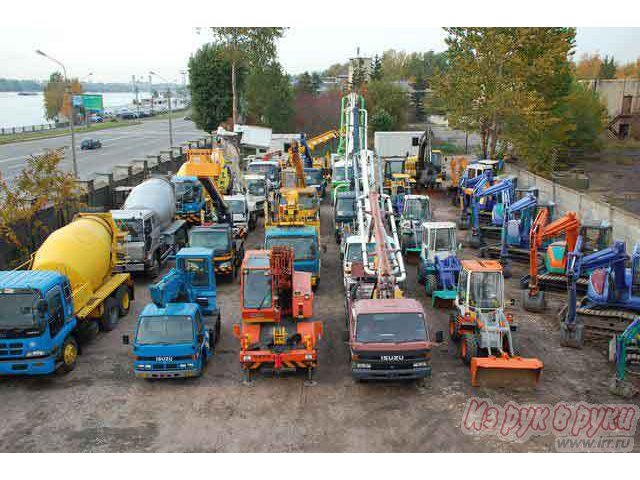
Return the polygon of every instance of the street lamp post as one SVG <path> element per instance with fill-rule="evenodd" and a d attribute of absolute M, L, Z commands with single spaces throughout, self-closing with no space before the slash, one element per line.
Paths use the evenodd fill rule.
<path fill-rule="evenodd" d="M 37 54 L 49 59 L 59 65 L 63 69 L 63 73 L 67 94 L 70 101 L 70 106 L 71 116 L 70 120 L 71 142 L 73 169 L 74 178 L 78 178 L 78 171 L 76 155 L 75 138 L 75 130 L 74 126 L 75 114 L 71 86 L 68 79 L 65 66 L 59 61 L 40 50 L 36 50 Z"/>
<path fill-rule="evenodd" d="M 86 106 L 85 109 L 85 126 L 88 127 L 89 125 L 89 113 L 86 109 Z M 86 83 L 88 84 L 90 80 L 93 75 L 93 73 L 89 73 L 86 78 Z"/>
<path fill-rule="evenodd" d="M 171 93 L 169 81 L 165 78 L 158 74 L 152 71 L 148 72 L 151 76 L 155 75 L 167 84 L 167 98 L 169 106 L 169 129 L 170 147 L 173 148 L 173 140 L 172 117 Z"/>

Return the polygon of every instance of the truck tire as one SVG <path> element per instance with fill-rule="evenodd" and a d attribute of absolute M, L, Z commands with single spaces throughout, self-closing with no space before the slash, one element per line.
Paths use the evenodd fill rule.
<path fill-rule="evenodd" d="M 461 358 L 465 365 L 470 365 L 472 357 L 478 357 L 478 345 L 477 340 L 475 335 L 471 334 L 465 334 L 462 336 L 462 340 L 460 348 L 460 352 Z"/>
<path fill-rule="evenodd" d="M 105 300 L 104 306 L 104 311 L 102 316 L 100 319 L 100 326 L 103 331 L 108 332 L 112 331 L 117 325 L 119 320 L 119 303 L 115 297 L 110 297 Z"/>
<path fill-rule="evenodd" d="M 127 315 L 130 309 L 131 293 L 129 287 L 125 285 L 122 285 L 117 289 L 115 297 L 118 303 L 119 315 L 121 318 Z"/>
<path fill-rule="evenodd" d="M 449 316 L 449 331 L 450 337 L 452 341 L 457 342 L 460 340 L 460 323 L 457 315 L 453 314 Z"/>
<path fill-rule="evenodd" d="M 78 345 L 74 337 L 70 336 L 65 339 L 60 353 L 62 362 L 58 368 L 56 373 L 65 374 L 70 372 L 75 369 L 77 361 L 78 351 Z"/>
<path fill-rule="evenodd" d="M 215 339 L 214 344 L 218 344 L 221 336 L 221 320 L 220 315 L 218 315 L 215 326 Z"/>
<path fill-rule="evenodd" d="M 425 291 L 427 296 L 431 296 L 433 293 L 437 288 L 437 279 L 436 275 L 432 274 L 427 274 L 425 280 Z"/>
<path fill-rule="evenodd" d="M 161 267 L 160 264 L 159 258 L 155 254 L 154 256 L 151 267 L 147 270 L 147 274 L 148 278 L 153 280 L 154 279 L 159 275 Z"/>
<path fill-rule="evenodd" d="M 421 260 L 417 265 L 417 280 L 419 284 L 424 285 L 425 283 L 425 275 L 423 265 Z"/>

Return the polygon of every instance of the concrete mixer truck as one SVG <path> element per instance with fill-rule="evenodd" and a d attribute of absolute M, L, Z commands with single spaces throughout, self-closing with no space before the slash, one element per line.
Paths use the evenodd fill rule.
<path fill-rule="evenodd" d="M 121 252 L 122 233 L 118 231 L 110 214 L 78 214 L 73 222 L 52 233 L 29 261 L 14 271 L 0 271 L 0 375 L 39 375 L 57 372 L 67 373 L 74 369 L 82 341 L 94 335 L 98 330 L 111 331 L 128 312 L 134 296 L 133 282 L 129 273 L 113 273 Z"/>
<path fill-rule="evenodd" d="M 133 188 L 124 203 L 122 209 L 110 211 L 118 228 L 126 233 L 125 242 L 124 261 L 119 268 L 124 271 L 135 272 L 144 272 L 153 277 L 157 276 L 163 264 L 174 254 L 187 243 L 187 234 L 188 222 L 183 219 L 174 220 L 176 205 L 174 186 L 167 178 L 156 176 L 150 178 Z"/>

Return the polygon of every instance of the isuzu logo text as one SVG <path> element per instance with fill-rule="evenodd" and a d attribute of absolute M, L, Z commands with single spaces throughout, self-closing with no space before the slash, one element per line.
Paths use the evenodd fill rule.
<path fill-rule="evenodd" d="M 165 356 L 161 357 L 156 357 L 156 361 L 159 362 L 169 362 L 173 360 L 173 357 L 168 356 Z"/>
<path fill-rule="evenodd" d="M 380 359 L 383 361 L 389 361 L 387 362 L 396 361 L 402 361 L 404 360 L 404 356 L 402 355 L 381 355 Z"/>

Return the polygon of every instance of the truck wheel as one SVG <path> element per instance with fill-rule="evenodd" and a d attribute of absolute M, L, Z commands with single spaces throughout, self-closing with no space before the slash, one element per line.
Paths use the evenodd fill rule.
<path fill-rule="evenodd" d="M 437 288 L 437 279 L 436 275 L 432 274 L 427 274 L 425 280 L 425 289 L 427 296 L 431 296 L 433 293 Z"/>
<path fill-rule="evenodd" d="M 75 369 L 77 361 L 78 353 L 78 346 L 76 340 L 70 336 L 65 339 L 61 351 L 61 356 L 62 364 L 58 367 L 57 372 L 62 374 L 66 374 L 70 372 Z"/>
<path fill-rule="evenodd" d="M 450 337 L 452 341 L 457 342 L 460 340 L 460 323 L 457 315 L 452 314 L 449 318 L 449 331 Z"/>
<path fill-rule="evenodd" d="M 469 365 L 472 358 L 478 356 L 478 347 L 477 340 L 475 335 L 469 334 L 464 334 L 462 337 L 461 347 L 460 354 L 463 361 L 465 365 Z"/>
<path fill-rule="evenodd" d="M 419 284 L 423 285 L 425 282 L 425 276 L 422 262 L 420 261 L 417 265 L 417 280 Z"/>
<path fill-rule="evenodd" d="M 130 309 L 131 294 L 130 289 L 125 285 L 121 285 L 116 292 L 115 297 L 118 303 L 119 315 L 121 318 L 127 315 Z"/>
<path fill-rule="evenodd" d="M 221 334 L 221 320 L 219 315 L 218 315 L 215 326 L 215 335 L 214 344 L 218 344 Z"/>
<path fill-rule="evenodd" d="M 105 302 L 103 315 L 100 320 L 100 326 L 103 331 L 108 332 L 112 331 L 117 325 L 119 320 L 119 304 L 116 298 L 112 297 L 108 297 Z"/>
<path fill-rule="evenodd" d="M 155 254 L 153 259 L 152 266 L 147 270 L 147 274 L 150 279 L 154 279 L 159 275 L 161 267 L 160 262 L 157 256 Z"/>

